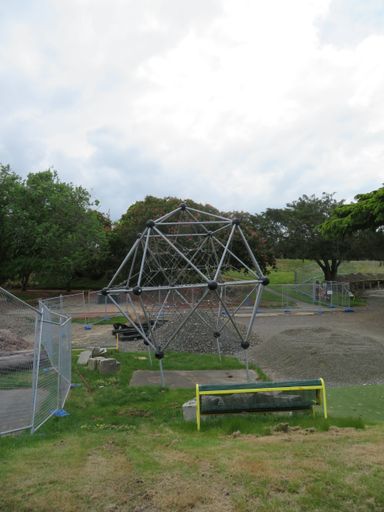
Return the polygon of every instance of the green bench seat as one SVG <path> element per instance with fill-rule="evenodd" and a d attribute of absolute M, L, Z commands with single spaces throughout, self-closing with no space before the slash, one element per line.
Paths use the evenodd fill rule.
<path fill-rule="evenodd" d="M 278 412 L 313 409 L 314 405 L 322 405 L 325 419 L 327 415 L 326 398 L 324 380 L 320 379 L 273 382 L 264 382 L 239 384 L 209 385 L 202 385 L 196 384 L 196 415 L 197 429 L 200 431 L 201 415 L 224 414 L 229 414 L 248 412 Z"/>

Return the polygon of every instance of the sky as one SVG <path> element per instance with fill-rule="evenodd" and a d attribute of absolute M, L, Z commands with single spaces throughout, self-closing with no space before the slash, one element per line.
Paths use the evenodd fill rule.
<path fill-rule="evenodd" d="M 384 0 L 4 0 L 0 0 L 0 163 L 7 164 L 21 176 L 53 167 L 62 181 L 84 186 L 100 204 L 100 208 L 116 221 L 132 203 L 149 195 L 188 198 L 226 210 L 260 212 L 270 207 L 279 208 L 305 194 L 335 193 L 336 199 L 351 201 L 356 194 L 379 188 L 384 181 Z"/>

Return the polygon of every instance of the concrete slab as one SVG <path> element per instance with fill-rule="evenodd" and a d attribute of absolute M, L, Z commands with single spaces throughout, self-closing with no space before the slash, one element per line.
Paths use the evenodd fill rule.
<path fill-rule="evenodd" d="M 196 383 L 205 385 L 210 384 L 238 384 L 247 382 L 246 370 L 207 370 L 185 371 L 174 371 L 164 371 L 165 386 L 171 388 L 195 388 Z M 159 371 L 145 370 L 138 370 L 133 373 L 129 386 L 137 386 L 160 385 L 160 375 Z M 249 377 L 251 381 L 255 381 L 259 380 L 255 371 L 249 369 Z"/>

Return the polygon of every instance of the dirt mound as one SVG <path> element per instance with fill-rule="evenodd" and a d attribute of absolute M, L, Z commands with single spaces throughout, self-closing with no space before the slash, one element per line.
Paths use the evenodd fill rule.
<path fill-rule="evenodd" d="M 362 335 L 348 330 L 323 327 L 298 327 L 291 329 L 287 329 L 273 336 L 269 340 L 254 348 L 252 357 L 261 367 L 273 369 L 280 378 L 293 379 L 299 379 L 323 377 L 328 384 L 358 384 L 383 382 L 384 352 L 384 345 L 368 335 Z"/>
<path fill-rule="evenodd" d="M 4 355 L 5 354 L 22 350 L 27 350 L 33 348 L 33 343 L 27 341 L 23 338 L 13 333 L 7 329 L 0 329 L 0 354 Z"/>

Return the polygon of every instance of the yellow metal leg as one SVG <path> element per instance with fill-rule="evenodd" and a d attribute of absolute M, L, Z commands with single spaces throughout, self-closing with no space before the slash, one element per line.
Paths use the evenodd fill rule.
<path fill-rule="evenodd" d="M 200 401 L 199 386 L 200 385 L 196 384 L 196 418 L 197 430 L 200 431 Z"/>
<path fill-rule="evenodd" d="M 119 337 L 117 333 L 116 336 L 116 350 L 119 351 Z"/>
<path fill-rule="evenodd" d="M 327 405 L 326 392 L 324 380 L 321 377 L 320 379 L 322 386 L 322 397 L 323 405 L 324 417 L 326 420 L 328 416 L 327 413 Z"/>

